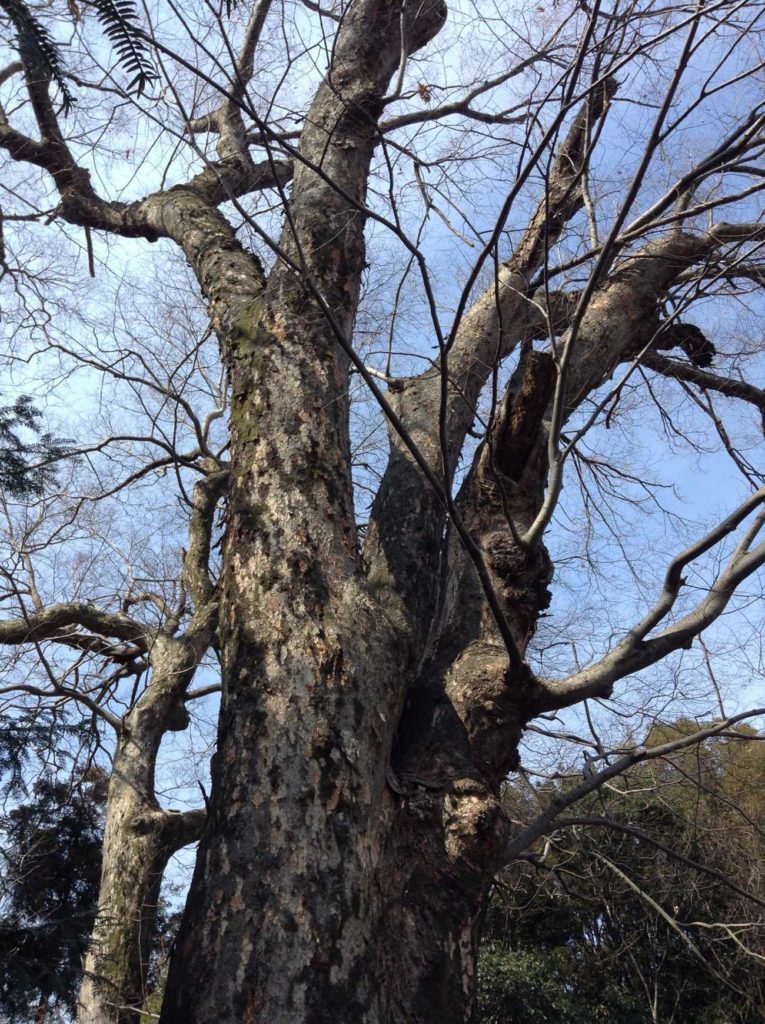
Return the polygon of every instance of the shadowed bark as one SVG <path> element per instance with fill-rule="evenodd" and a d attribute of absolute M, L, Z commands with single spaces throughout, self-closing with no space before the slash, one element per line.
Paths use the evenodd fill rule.
<path fill-rule="evenodd" d="M 671 563 L 657 603 L 599 662 L 563 680 L 537 677 L 525 657 L 550 593 L 554 568 L 543 538 L 559 498 L 575 415 L 597 417 L 612 377 L 638 365 L 762 405 L 758 389 L 705 372 L 716 351 L 699 329 L 667 316 L 666 295 L 692 270 L 730 246 L 763 239 L 760 225 L 722 225 L 693 230 L 656 220 L 694 181 L 657 202 L 648 240 L 634 227 L 619 236 L 633 196 L 606 244 L 591 222 L 593 272 L 584 287 L 550 290 L 550 255 L 582 210 L 591 216 L 587 179 L 591 149 L 617 90 L 613 75 L 596 73 L 578 95 L 576 60 L 556 121 L 509 190 L 505 207 L 464 288 L 450 333 L 439 338 L 439 359 L 423 374 L 392 382 L 379 401 L 388 416 L 390 455 L 362 546 L 354 512 L 348 400 L 352 367 L 374 386 L 352 344 L 363 275 L 370 166 L 409 57 L 436 38 L 447 16 L 441 0 L 396 6 L 381 0 L 355 0 L 339 15 L 329 63 L 293 149 L 291 131 L 274 140 L 248 106 L 247 88 L 269 3 L 251 10 L 243 47 L 220 107 L 187 123 L 189 135 L 217 135 L 217 159 L 188 181 L 128 204 L 103 200 L 64 139 L 45 84 L 28 62 L 23 69 L 40 140 L 23 135 L 0 117 L 0 144 L 14 160 L 44 168 L 55 183 L 66 222 L 127 237 L 171 240 L 183 251 L 199 283 L 230 379 L 230 468 L 213 465 L 197 488 L 182 576 L 194 609 L 182 632 L 176 620 L 152 635 L 130 617 L 71 603 L 0 625 L 0 643 L 55 642 L 151 666 L 151 685 L 121 721 L 103 716 L 118 733 L 107 813 L 101 902 L 80 1001 L 82 1023 L 137 1020 L 162 871 L 172 851 L 204 831 L 162 1008 L 162 1024 L 257 1024 L 460 1024 L 472 1014 L 481 921 L 488 889 L 514 842 L 500 799 L 502 781 L 516 767 L 522 731 L 534 716 L 611 693 L 614 683 L 687 645 L 724 610 L 737 586 L 765 563 L 759 516 L 698 606 L 672 621 L 685 565 L 736 531 L 765 501 L 762 490 Z M 159 808 L 154 792 L 154 766 L 163 734 L 183 723 L 183 704 L 193 673 L 212 644 L 222 655 L 222 700 L 208 814 L 174 815 Z M 222 205 L 269 187 L 278 190 L 285 214 L 271 270 L 243 244 Z M 542 167 L 545 189 L 510 259 L 497 255 L 510 208 L 525 180 Z M 211 518 L 225 485 L 227 506 L 221 583 L 209 577 Z M 496 389 L 489 420 L 454 497 L 455 477 L 486 389 Z M 252 139 L 284 149 L 280 159 L 255 164 L 247 147 Z M 708 157 L 705 174 L 742 150 L 735 136 Z M 476 297 L 478 275 L 496 259 L 492 282 Z M 679 348 L 691 362 L 681 364 L 656 352 Z M 511 356 L 516 360 L 504 391 L 499 376 Z M 649 144 L 659 146 L 661 119 Z"/>

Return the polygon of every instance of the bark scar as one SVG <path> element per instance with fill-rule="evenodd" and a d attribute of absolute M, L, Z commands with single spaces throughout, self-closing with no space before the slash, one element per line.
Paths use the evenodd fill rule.
<path fill-rule="evenodd" d="M 498 429 L 495 458 L 497 467 L 510 479 L 516 481 L 520 479 L 539 438 L 542 421 L 553 394 L 557 375 L 554 359 L 550 353 L 530 350 L 522 356 L 518 368 L 519 380 L 510 400 L 506 403 Z"/>

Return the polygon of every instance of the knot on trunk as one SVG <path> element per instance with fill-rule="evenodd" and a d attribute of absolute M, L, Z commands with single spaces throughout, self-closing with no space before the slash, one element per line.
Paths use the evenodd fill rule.
<path fill-rule="evenodd" d="M 186 705 L 180 699 L 177 703 L 173 704 L 169 710 L 165 719 L 165 728 L 167 731 L 176 732 L 184 731 L 189 727 L 191 719 Z"/>
<path fill-rule="evenodd" d="M 424 0 L 420 3 L 404 5 L 402 9 L 402 14 L 404 21 L 404 35 L 407 52 L 411 54 L 423 47 L 436 36 L 446 22 L 447 14 L 447 8 L 444 0 Z"/>
<path fill-rule="evenodd" d="M 540 542 L 528 551 L 517 544 L 511 524 L 521 533 L 536 516 L 543 493 L 547 469 L 543 453 L 546 434 L 545 419 L 556 385 L 557 370 L 551 354 L 528 350 L 521 357 L 477 471 L 476 490 L 471 529 L 478 536 L 506 615 L 516 633 L 517 641 L 522 648 L 534 630 L 539 611 L 548 607 L 550 602 L 548 586 L 552 579 L 553 567 L 545 547 Z"/>
<path fill-rule="evenodd" d="M 502 808 L 500 799 L 479 782 L 469 777 L 453 781 L 444 799 L 443 814 L 445 850 L 451 870 L 463 873 L 475 874 L 483 878 L 498 867 L 509 838 L 509 824 Z"/>
<path fill-rule="evenodd" d="M 491 645 L 477 642 L 470 645 L 456 662 L 447 682 L 447 691 L 453 707 L 465 730 L 470 746 L 471 761 L 491 786 L 498 787 L 504 777 L 519 765 L 518 747 L 526 717 L 523 712 L 526 695 L 522 686 L 510 677 L 507 655 Z"/>
<path fill-rule="evenodd" d="M 159 808 L 145 806 L 136 810 L 129 818 L 126 823 L 128 828 L 134 835 L 144 837 L 152 837 L 158 841 L 163 824 L 164 818 L 163 813 Z"/>
<path fill-rule="evenodd" d="M 484 539 L 483 546 L 495 583 L 496 588 L 505 608 L 509 620 L 514 627 L 520 643 L 525 647 L 535 628 L 539 612 L 548 608 L 551 600 L 549 586 L 553 577 L 553 564 L 545 547 L 540 543 L 530 551 L 520 549 L 506 529 L 491 532 Z"/>

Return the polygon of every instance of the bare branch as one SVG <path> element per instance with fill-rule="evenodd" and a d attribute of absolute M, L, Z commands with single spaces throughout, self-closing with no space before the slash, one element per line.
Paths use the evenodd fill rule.
<path fill-rule="evenodd" d="M 739 584 L 765 564 L 765 541 L 752 549 L 752 544 L 765 523 L 765 513 L 760 513 L 737 547 L 727 564 L 696 608 L 652 638 L 646 639 L 647 635 L 670 613 L 685 581 L 682 576 L 682 569 L 700 555 L 708 551 L 735 530 L 748 515 L 765 501 L 765 489 L 760 489 L 703 538 L 673 559 L 668 569 L 663 591 L 655 605 L 637 625 L 599 662 L 563 680 L 539 680 L 542 691 L 534 706 L 537 712 L 563 708 L 587 698 L 610 696 L 615 682 L 655 663 L 674 651 L 689 647 L 694 639 L 722 614 Z"/>
<path fill-rule="evenodd" d="M 763 428 L 765 432 L 765 390 L 744 381 L 707 372 L 695 366 L 652 352 L 647 352 L 641 359 L 641 365 L 664 376 L 696 385 L 705 390 L 715 391 L 727 397 L 741 399 L 755 406 L 763 415 Z"/>
<path fill-rule="evenodd" d="M 682 854 L 663 843 L 642 829 L 626 822 L 621 822 L 612 818 L 595 815 L 581 815 L 573 818 L 556 818 L 555 823 L 556 828 L 576 827 L 581 825 L 608 828 L 633 836 L 661 851 L 671 858 L 691 868 L 695 871 L 716 879 L 733 891 L 760 906 L 765 907 L 765 900 L 755 893 L 740 887 L 725 873 L 714 868 L 700 863 Z"/>
<path fill-rule="evenodd" d="M 112 637 L 131 642 L 140 651 L 146 651 L 149 643 L 148 628 L 123 614 L 104 612 L 89 604 L 70 602 L 47 607 L 44 611 L 27 614 L 18 619 L 0 621 L 0 643 L 15 645 L 29 643 L 35 640 L 56 640 L 66 644 L 78 638 L 67 629 L 72 626 L 90 631 L 103 637 Z"/>
<path fill-rule="evenodd" d="M 506 852 L 506 862 L 510 861 L 529 848 L 539 839 L 557 827 L 556 821 L 561 812 L 576 803 L 631 767 L 644 761 L 664 758 L 678 751 L 725 732 L 740 722 L 765 715 L 765 708 L 754 708 L 703 728 L 692 734 L 652 747 L 639 747 L 599 771 L 593 773 L 572 789 L 558 794 L 535 820 L 518 832 L 509 843 Z"/>
<path fill-rule="evenodd" d="M 209 558 L 214 515 L 218 500 L 228 481 L 228 471 L 215 468 L 205 479 L 195 484 L 193 498 L 194 506 L 189 526 L 189 546 L 184 558 L 183 577 L 186 589 L 191 596 L 198 610 L 203 609 L 215 597 L 215 587 L 210 577 Z"/>

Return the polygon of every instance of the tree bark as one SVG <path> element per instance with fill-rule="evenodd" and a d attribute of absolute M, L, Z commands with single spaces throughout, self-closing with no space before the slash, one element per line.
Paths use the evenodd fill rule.
<path fill-rule="evenodd" d="M 227 481 L 226 471 L 211 467 L 208 475 L 195 485 L 182 582 L 196 607 L 184 633 L 176 635 L 177 623 L 172 621 L 152 639 L 147 650 L 151 676 L 144 694 L 120 722 L 108 792 L 98 909 L 84 969 L 84 978 L 78 1001 L 79 1024 L 136 1024 L 145 999 L 152 940 L 155 935 L 161 882 L 171 854 L 201 837 L 206 819 L 206 811 L 171 812 L 161 809 L 155 797 L 155 763 L 165 733 L 185 729 L 190 721 L 183 699 L 200 662 L 214 638 L 218 620 L 218 593 L 208 573 L 212 525 L 216 503 Z"/>
<path fill-rule="evenodd" d="M 40 143 L 0 123 L 0 144 L 15 158 L 47 169 L 59 190 L 61 216 L 74 223 L 128 236 L 171 239 L 182 248 L 200 283 L 229 373 L 231 389 L 231 461 L 221 594 L 206 574 L 210 530 L 189 552 L 184 577 L 197 609 L 196 639 L 161 633 L 151 651 L 155 675 L 148 693 L 120 725 L 105 840 L 103 896 L 82 997 L 82 1021 L 134 1021 L 161 872 L 181 826 L 155 804 L 153 770 L 159 743 L 201 651 L 219 624 L 223 694 L 209 814 L 162 1007 L 163 1024 L 346 1024 L 460 1024 L 471 1016 L 481 916 L 491 880 L 508 852 L 509 828 L 500 801 L 501 782 L 517 762 L 522 729 L 535 715 L 609 693 L 614 681 L 683 646 L 722 609 L 738 582 L 765 561 L 765 549 L 740 550 L 698 609 L 649 639 L 678 596 L 683 555 L 672 568 L 657 606 L 597 664 L 557 683 L 534 677 L 525 662 L 526 649 L 547 601 L 552 565 L 541 538 L 557 501 L 564 462 L 557 430 L 619 367 L 651 348 L 681 344 L 699 368 L 713 351 L 697 329 L 660 323 L 661 302 L 671 284 L 720 242 L 761 238 L 762 228 L 721 226 L 696 236 L 673 230 L 617 261 L 630 239 L 603 246 L 593 275 L 578 293 L 534 295 L 535 281 L 570 219 L 581 209 L 593 126 L 604 115 L 616 85 L 609 75 L 592 85 L 546 174 L 545 193 L 511 259 L 498 267 L 492 286 L 467 310 L 468 296 L 507 224 L 503 213 L 471 277 L 436 365 L 420 376 L 393 383 L 387 396 L 391 452 L 362 549 L 356 529 L 351 475 L 348 403 L 353 330 L 365 260 L 367 180 L 390 82 L 409 57 L 438 33 L 446 16 L 441 0 L 395 5 L 385 0 L 354 0 L 342 14 L 330 60 L 291 163 L 252 164 L 241 114 L 253 54 L 241 62 L 234 92 L 204 123 L 218 126 L 220 159 L 190 181 L 131 204 L 103 202 L 66 145 L 44 82 L 26 68 Z M 293 177 L 275 266 L 268 276 L 218 207 L 221 203 Z M 454 501 L 454 476 L 483 389 L 517 347 L 519 362 Z M 37 618 L 37 635 L 64 642 L 67 614 Z M 705 551 L 742 522 L 742 510 L 700 546 Z M 540 154 L 568 115 L 578 72 Z M 8 643 L 24 642 L 31 628 L 25 620 L 0 635 Z M 121 615 L 95 624 L 125 632 Z M 549 352 L 533 351 L 531 340 L 550 338 Z M 507 211 L 524 182 L 519 179 L 507 197 Z M 72 606 L 66 613 L 84 620 L 89 610 Z M 523 180 L 540 164 L 527 162 Z"/>
<path fill-rule="evenodd" d="M 83 1024 L 136 1024 L 146 995 L 152 942 L 156 929 L 161 883 L 168 860 L 175 851 L 201 837 L 205 818 L 204 811 L 174 813 L 161 810 L 154 796 L 154 775 L 156 758 L 163 735 L 170 729 L 185 728 L 189 717 L 176 698 L 183 685 L 183 677 L 195 669 L 199 658 L 192 645 L 183 639 L 161 635 L 155 639 L 151 653 L 154 676 L 147 694 L 123 721 L 114 756 L 108 792 L 99 901 L 94 927 L 84 966 L 84 978 L 78 1000 L 78 1020 Z"/>
<path fill-rule="evenodd" d="M 382 906 L 376 873 L 390 800 L 385 781 L 408 645 L 395 640 L 397 609 L 382 621 L 380 604 L 365 577 L 355 531 L 349 455 L 347 357 L 338 344 L 337 332 L 351 338 L 365 256 L 363 204 L 382 97 L 400 60 L 402 36 L 411 54 L 440 29 L 446 12 L 437 0 L 400 10 L 378 0 L 362 0 L 350 7 L 337 38 L 331 75 L 317 91 L 301 141 L 292 202 L 280 245 L 301 272 L 298 278 L 283 261 L 274 269 L 260 299 L 222 343 L 231 354 L 232 412 L 232 475 L 221 612 L 223 695 L 208 831 L 201 847 L 162 1009 L 164 1021 L 372 1022 L 382 1020 L 381 980 L 371 968 Z"/>
<path fill-rule="evenodd" d="M 331 77 L 320 88 L 307 119 L 281 249 L 285 255 L 248 311 L 220 316 L 223 350 L 229 353 L 232 390 L 232 475 L 222 601 L 223 698 L 208 831 L 203 840 L 163 1004 L 163 1022 L 249 1021 L 304 1022 L 462 1021 L 471 1004 L 480 906 L 508 838 L 497 791 L 503 770 L 512 765 L 525 711 L 517 698 L 496 764 L 477 752 L 470 700 L 460 700 L 468 676 L 486 687 L 485 704 L 507 699 L 507 651 L 497 645 L 496 623 L 484 621 L 483 599 L 470 567 L 463 567 L 477 615 L 468 635 L 426 646 L 439 595 L 437 570 L 445 515 L 408 452 L 394 435 L 390 465 L 376 505 L 363 560 L 359 557 L 352 505 L 347 414 L 348 363 L 342 340 L 351 336 L 364 257 L 362 206 L 383 93 L 400 60 L 401 14 L 375 0 L 352 5 L 337 38 Z M 601 117 L 612 91 L 610 83 L 588 100 L 562 147 L 551 192 L 499 282 L 466 316 L 453 345 L 447 415 L 449 464 L 441 465 L 438 439 L 439 373 L 415 380 L 396 401 L 422 454 L 448 488 L 479 391 L 495 364 L 512 350 L 537 314 L 526 302 L 526 289 L 552 238 L 579 208 L 586 119 Z M 443 23 L 442 7 L 433 2 L 405 12 L 408 52 L 425 43 Z M 538 578 L 548 566 L 535 548 L 525 570 L 533 592 L 513 629 L 524 647 L 538 612 Z M 518 619 L 518 589 L 510 587 L 503 606 Z M 403 712 L 392 772 L 389 766 L 396 729 Z M 545 466 L 535 459 L 535 496 Z M 533 415 L 538 421 L 549 397 L 546 392 Z M 518 454 L 520 473 L 532 453 Z M 494 502 L 488 520 L 502 514 Z"/>

